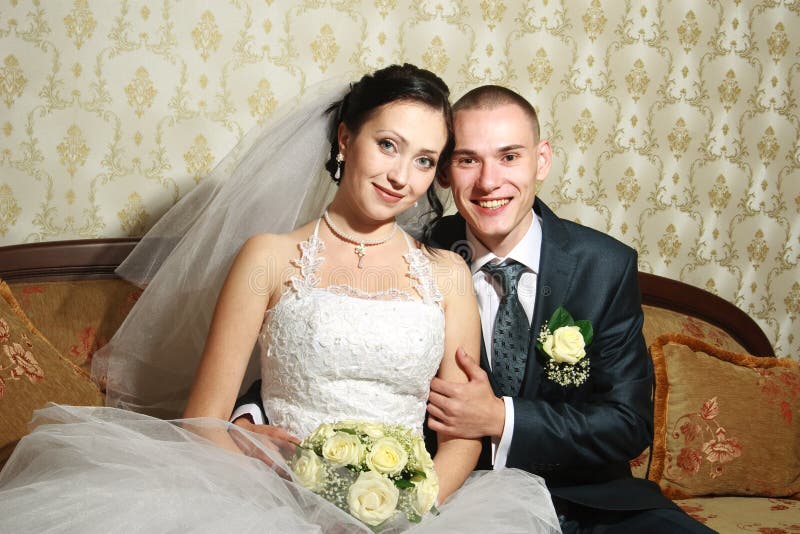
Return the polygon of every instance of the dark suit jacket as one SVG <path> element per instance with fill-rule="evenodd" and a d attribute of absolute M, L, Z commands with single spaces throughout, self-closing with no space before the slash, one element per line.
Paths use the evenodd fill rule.
<path fill-rule="evenodd" d="M 637 510 L 674 507 L 654 483 L 632 478 L 628 462 L 650 445 L 653 435 L 653 409 L 652 400 L 653 368 L 642 334 L 643 315 L 638 284 L 637 253 L 604 233 L 559 218 L 537 197 L 533 208 L 542 220 L 542 245 L 527 367 L 519 396 L 514 399 L 514 429 L 506 465 L 542 475 L 554 496 L 582 505 L 609 510 Z M 585 319 L 593 324 L 594 341 L 586 348 L 591 367 L 589 379 L 579 387 L 563 387 L 548 379 L 543 371 L 542 358 L 535 349 L 536 335 L 558 306 L 564 306 L 576 320 Z M 443 219 L 433 232 L 434 245 L 446 249 L 467 250 L 465 221 L 459 214 Z M 490 443 L 486 438 L 479 467 L 490 468 Z M 481 366 L 489 372 L 488 360 L 482 343 Z"/>

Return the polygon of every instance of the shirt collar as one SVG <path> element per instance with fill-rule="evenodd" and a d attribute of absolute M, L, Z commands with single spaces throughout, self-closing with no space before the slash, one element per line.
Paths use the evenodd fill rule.
<path fill-rule="evenodd" d="M 471 273 L 475 274 L 486 264 L 496 259 L 501 263 L 508 259 L 519 262 L 538 276 L 542 238 L 542 222 L 540 217 L 534 212 L 533 222 L 522 239 L 510 252 L 506 257 L 499 257 L 482 244 L 467 225 L 466 232 L 466 237 L 473 251 L 473 259 L 470 265 Z"/>

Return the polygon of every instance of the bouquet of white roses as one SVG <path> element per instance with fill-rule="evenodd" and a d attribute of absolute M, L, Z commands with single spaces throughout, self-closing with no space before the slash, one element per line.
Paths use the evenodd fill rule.
<path fill-rule="evenodd" d="M 420 435 L 401 425 L 356 421 L 341 421 L 333 424 L 323 423 L 301 443 L 289 464 L 300 483 L 376 530 L 401 513 L 411 522 L 418 522 L 425 513 L 435 512 L 434 504 L 438 491 L 438 481 L 431 458 Z"/>

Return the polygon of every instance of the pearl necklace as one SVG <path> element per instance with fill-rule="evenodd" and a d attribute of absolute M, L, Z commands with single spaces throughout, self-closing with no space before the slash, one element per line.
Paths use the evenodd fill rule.
<path fill-rule="evenodd" d="M 342 240 L 356 245 L 353 252 L 359 257 L 357 268 L 363 268 L 363 259 L 366 254 L 366 247 L 378 245 L 388 242 L 396 233 L 398 226 L 396 220 L 390 233 L 385 238 L 373 240 L 367 240 L 355 237 L 339 229 L 333 222 L 330 217 L 327 208 L 323 214 L 323 218 L 330 229 L 335 236 Z"/>

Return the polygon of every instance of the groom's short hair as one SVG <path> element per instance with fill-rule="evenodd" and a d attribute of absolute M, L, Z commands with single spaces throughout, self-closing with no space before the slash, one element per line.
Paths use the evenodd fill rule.
<path fill-rule="evenodd" d="M 475 109 L 494 109 L 501 106 L 510 104 L 518 106 L 530 120 L 536 140 L 538 141 L 540 137 L 540 128 L 537 113 L 529 101 L 519 94 L 512 90 L 502 86 L 496 85 L 484 85 L 473 89 L 466 93 L 453 104 L 452 109 L 454 115 L 459 111 Z"/>

